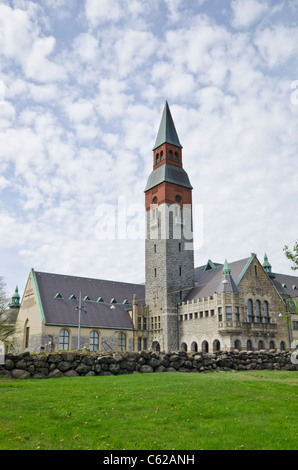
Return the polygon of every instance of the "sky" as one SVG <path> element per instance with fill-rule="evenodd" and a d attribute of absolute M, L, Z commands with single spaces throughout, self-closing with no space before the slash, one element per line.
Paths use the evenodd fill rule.
<path fill-rule="evenodd" d="M 291 248 L 298 237 L 297 205 L 298 197 L 298 0 L 4 0 L 0 0 L 0 275 L 5 279 L 8 296 L 12 295 L 17 284 L 22 295 L 30 270 L 137 283 L 145 281 L 144 226 L 144 191 L 153 163 L 152 153 L 164 105 L 168 101 L 183 150 L 183 164 L 193 186 L 195 265 L 200 266 L 211 260 L 218 263 L 246 258 L 255 252 L 262 263 L 266 251 L 273 271 L 294 274 L 283 252 L 284 244 Z"/>

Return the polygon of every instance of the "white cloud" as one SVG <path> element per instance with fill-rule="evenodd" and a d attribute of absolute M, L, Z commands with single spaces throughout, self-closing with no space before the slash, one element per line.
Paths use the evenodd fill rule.
<path fill-rule="evenodd" d="M 298 51 L 298 33 L 297 28 L 281 26 L 282 25 L 276 25 L 271 28 L 267 28 L 257 33 L 255 37 L 255 43 L 259 50 L 261 55 L 267 64 L 271 67 L 279 66 L 285 63 L 292 57 L 294 58 Z"/>
<path fill-rule="evenodd" d="M 249 27 L 257 21 L 263 15 L 268 12 L 269 6 L 266 1 L 250 0 L 233 0 L 231 3 L 231 7 L 234 15 L 232 23 L 235 28 L 245 28 Z"/>
<path fill-rule="evenodd" d="M 92 26 L 96 26 L 99 24 L 109 21 L 118 21 L 122 17 L 123 13 L 118 0 L 86 0 L 85 9 L 86 15 L 88 19 Z"/>
<path fill-rule="evenodd" d="M 65 108 L 66 106 L 66 111 L 70 120 L 72 120 L 76 122 L 79 122 L 84 121 L 89 119 L 93 116 L 94 112 L 94 108 L 92 102 L 84 99 L 79 99 L 78 101 L 74 102 L 66 103 Z"/>
<path fill-rule="evenodd" d="M 82 63 L 92 62 L 98 58 L 99 53 L 99 49 L 98 40 L 94 36 L 89 33 L 83 33 L 75 38 L 73 47 L 75 51 L 79 56 Z"/>
<path fill-rule="evenodd" d="M 6 58 L 14 60 L 23 67 L 27 78 L 32 78 L 42 82 L 65 79 L 66 75 L 62 66 L 51 61 L 46 57 L 53 53 L 56 41 L 54 37 L 50 36 L 46 37 L 41 37 L 39 28 L 36 24 L 36 21 L 30 17 L 28 12 L 17 8 L 13 9 L 3 3 L 0 7 L 0 54 L 3 54 Z"/>

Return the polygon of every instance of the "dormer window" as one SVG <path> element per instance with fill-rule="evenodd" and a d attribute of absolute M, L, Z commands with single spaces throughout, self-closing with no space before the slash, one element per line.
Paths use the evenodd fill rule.
<path fill-rule="evenodd" d="M 76 296 L 73 294 L 71 296 L 70 294 L 69 300 L 77 300 Z"/>

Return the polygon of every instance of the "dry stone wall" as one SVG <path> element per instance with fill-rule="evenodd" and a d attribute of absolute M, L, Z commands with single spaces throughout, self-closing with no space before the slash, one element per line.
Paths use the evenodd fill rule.
<path fill-rule="evenodd" d="M 218 352 L 210 354 L 204 353 L 197 353 L 191 354 L 182 351 L 169 353 L 160 353 L 144 351 L 138 352 L 117 352 L 106 354 L 94 353 L 66 352 L 47 354 L 32 355 L 26 352 L 19 355 L 8 354 L 5 358 L 5 364 L 0 365 L 0 377 L 21 379 L 34 378 L 51 378 L 64 377 L 116 375 L 138 373 L 173 372 L 195 372 L 236 370 L 240 371 L 259 370 L 283 370 L 298 371 L 298 365 L 293 363 L 290 351 L 277 351 L 273 350 L 267 351 L 239 351 L 235 350 L 228 352 Z"/>

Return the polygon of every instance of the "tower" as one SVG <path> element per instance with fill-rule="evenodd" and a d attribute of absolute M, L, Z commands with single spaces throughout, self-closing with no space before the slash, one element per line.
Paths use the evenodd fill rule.
<path fill-rule="evenodd" d="M 149 309 L 149 315 L 151 322 L 151 343 L 155 340 L 160 347 L 166 351 L 177 350 L 179 346 L 178 323 L 178 312 L 177 307 L 194 285 L 194 266 L 192 218 L 192 186 L 182 164 L 182 148 L 175 127 L 167 101 L 164 108 L 160 125 L 153 151 L 153 170 L 148 179 L 145 191 L 146 221 L 146 242 L 145 246 L 146 258 L 146 304 Z M 153 322 L 153 317 L 158 320 Z"/>
<path fill-rule="evenodd" d="M 9 308 L 12 309 L 19 309 L 20 307 L 20 296 L 18 292 L 18 286 L 16 286 L 14 294 L 13 294 L 11 303 L 9 304 Z"/>

